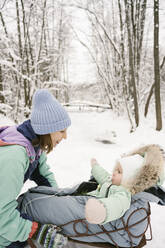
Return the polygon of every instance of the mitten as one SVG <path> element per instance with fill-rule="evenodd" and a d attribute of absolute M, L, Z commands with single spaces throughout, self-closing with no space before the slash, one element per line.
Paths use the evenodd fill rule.
<path fill-rule="evenodd" d="M 67 237 L 66 237 L 60 233 L 61 230 L 56 225 L 44 224 L 45 225 L 40 225 L 40 226 L 37 231 L 33 237 L 38 243 L 46 248 L 60 248 L 64 247 L 65 244 L 66 246 L 67 241 Z"/>
<path fill-rule="evenodd" d="M 98 165 L 98 163 L 96 159 L 94 158 L 92 158 L 91 161 L 91 167 L 92 167 L 96 165 Z"/>
<path fill-rule="evenodd" d="M 104 206 L 100 201 L 95 198 L 92 198 L 88 200 L 85 206 L 85 215 L 86 219 L 89 223 L 96 224 L 100 224 L 105 221 L 106 215 L 106 210 Z"/>
<path fill-rule="evenodd" d="M 95 181 L 89 181 L 87 182 L 82 182 L 77 189 L 72 195 L 81 195 L 85 194 L 85 195 L 89 192 L 97 189 L 98 183 Z"/>

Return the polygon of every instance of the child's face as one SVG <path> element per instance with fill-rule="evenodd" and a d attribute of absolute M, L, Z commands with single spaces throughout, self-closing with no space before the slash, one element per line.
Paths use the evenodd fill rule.
<path fill-rule="evenodd" d="M 115 167 L 113 171 L 112 178 L 112 184 L 120 186 L 119 185 L 121 184 L 123 172 L 122 173 L 122 168 L 119 162 L 117 162 L 117 165 L 116 163 Z"/>

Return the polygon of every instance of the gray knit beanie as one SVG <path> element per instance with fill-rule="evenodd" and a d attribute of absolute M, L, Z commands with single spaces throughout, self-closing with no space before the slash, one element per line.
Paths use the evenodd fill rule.
<path fill-rule="evenodd" d="M 31 119 L 30 117 L 32 127 L 35 133 L 38 134 L 42 135 L 51 133 L 64 130 L 66 128 L 71 125 L 71 121 L 69 116 L 65 109 L 64 108 L 47 89 L 40 89 L 35 92 L 35 93 L 32 100 L 32 106 Z"/>

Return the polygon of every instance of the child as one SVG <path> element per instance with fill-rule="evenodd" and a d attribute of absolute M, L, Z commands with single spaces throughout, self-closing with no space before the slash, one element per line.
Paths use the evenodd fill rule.
<path fill-rule="evenodd" d="M 154 185 L 156 189 L 156 185 L 162 183 L 164 176 L 164 158 L 158 145 L 149 145 L 139 149 L 118 160 L 114 168 L 113 174 L 111 175 L 99 165 L 96 160 L 92 159 L 91 163 L 92 167 L 92 174 L 97 182 L 90 182 L 96 189 L 91 191 L 91 185 L 89 188 L 89 182 L 76 186 L 72 188 L 58 189 L 43 187 L 39 187 L 31 189 L 21 197 L 19 199 L 19 206 L 21 213 L 26 213 L 36 221 L 42 224 L 52 224 L 63 227 L 61 233 L 73 239 L 85 242 L 107 242 L 111 244 L 116 244 L 120 247 L 128 247 L 137 246 L 141 240 L 142 236 L 146 230 L 147 224 L 148 202 L 153 201 L 159 204 L 165 205 L 165 201 L 157 193 L 156 197 L 152 192 L 143 192 Z M 130 224 L 129 232 L 134 236 L 130 240 L 127 231 L 123 227 L 124 223 Z M 102 231 L 101 227 L 111 233 L 111 240 L 106 233 Z M 47 237 L 47 232 L 43 233 L 42 240 L 46 240 L 43 236 Z M 137 221 L 141 224 L 134 225 Z M 49 239 L 53 243 L 52 239 L 50 236 Z M 89 193 L 85 194 L 87 189 Z M 162 189 L 162 195 L 165 194 Z M 57 246 L 48 246 L 51 247 L 59 247 Z M 97 188 L 97 183 L 100 185 Z M 129 218 L 130 214 L 133 217 Z M 121 215 L 123 219 L 121 220 Z"/>
<path fill-rule="evenodd" d="M 112 175 L 111 175 L 99 165 L 95 159 L 91 159 L 92 173 L 93 176 L 99 184 L 99 188 L 95 192 L 91 192 L 90 195 L 94 196 L 97 198 L 92 198 L 87 201 L 85 208 L 85 215 L 88 222 L 95 224 L 105 224 L 110 221 L 117 219 L 124 215 L 127 209 L 129 209 L 131 201 L 131 195 L 136 193 L 141 192 L 157 183 L 163 175 L 164 165 L 163 157 L 161 156 L 161 152 L 159 147 L 155 145 L 144 147 L 131 153 L 124 157 L 119 159 L 116 163 Z"/>

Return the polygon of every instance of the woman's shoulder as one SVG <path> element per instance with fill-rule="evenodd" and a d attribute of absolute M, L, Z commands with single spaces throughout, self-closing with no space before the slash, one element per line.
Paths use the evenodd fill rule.
<path fill-rule="evenodd" d="M 19 145 L 7 145 L 9 146 L 4 146 L 0 147 L 0 156 L 1 158 L 3 157 L 16 159 L 15 158 L 19 159 L 18 158 L 20 159 L 25 158 L 23 159 L 28 158 L 26 150 L 23 146 Z"/>
<path fill-rule="evenodd" d="M 25 148 L 19 145 L 8 145 L 10 146 L 6 146 L 0 147 L 0 169 L 3 168 L 3 172 L 6 173 L 10 171 L 10 174 L 13 173 L 18 176 L 21 176 L 20 171 L 26 171 L 29 165 L 29 159 L 27 155 L 26 150 Z"/>

